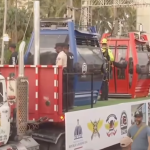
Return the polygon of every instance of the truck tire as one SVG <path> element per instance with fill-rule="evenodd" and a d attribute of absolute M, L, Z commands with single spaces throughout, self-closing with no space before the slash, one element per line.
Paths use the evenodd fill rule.
<path fill-rule="evenodd" d="M 50 150 L 65 150 L 65 135 L 62 135 L 59 139 L 57 143 L 58 144 L 50 144 L 49 149 Z"/>

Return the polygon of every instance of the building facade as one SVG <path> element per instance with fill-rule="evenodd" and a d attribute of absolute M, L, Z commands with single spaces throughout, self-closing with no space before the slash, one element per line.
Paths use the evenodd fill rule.
<path fill-rule="evenodd" d="M 143 26 L 143 31 L 146 31 L 150 42 L 150 7 L 149 6 L 145 7 L 141 6 L 142 7 L 137 8 L 137 25 L 136 26 L 139 31 L 139 28 L 140 22 Z M 149 3 L 150 1 L 150 0 L 145 0 L 145 2 Z"/>

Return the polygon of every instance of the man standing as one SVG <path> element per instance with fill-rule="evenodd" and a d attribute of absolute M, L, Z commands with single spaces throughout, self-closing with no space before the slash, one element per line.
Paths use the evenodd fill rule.
<path fill-rule="evenodd" d="M 67 56 L 65 52 L 64 52 L 62 48 L 63 46 L 63 44 L 61 43 L 56 43 L 56 44 L 55 48 L 57 53 L 58 53 L 56 60 L 56 65 L 58 66 L 62 66 L 63 68 L 67 67 Z"/>
<path fill-rule="evenodd" d="M 68 80 L 68 94 L 67 92 L 68 97 L 68 101 L 69 109 L 72 109 L 73 108 L 74 100 L 74 75 L 70 73 L 74 73 L 73 63 L 74 59 L 74 55 L 70 52 L 69 51 L 69 45 L 64 43 L 63 50 L 66 54 L 67 56 L 67 66 Z"/>
<path fill-rule="evenodd" d="M 18 52 L 16 50 L 16 45 L 15 44 L 11 44 L 9 47 L 9 49 L 11 52 L 11 56 L 9 60 L 9 65 L 17 65 L 18 63 Z"/>
<path fill-rule="evenodd" d="M 122 138 L 120 142 L 120 147 L 121 145 L 122 150 L 131 150 L 131 146 L 133 141 L 130 137 L 126 137 Z"/>
<path fill-rule="evenodd" d="M 114 61 L 114 57 L 111 51 L 108 47 L 107 43 L 107 39 L 103 38 L 105 39 L 102 39 L 102 48 L 101 48 L 104 58 L 106 62 L 106 70 L 103 72 L 105 72 L 104 74 L 104 78 L 102 83 L 101 92 L 102 90 L 101 96 L 101 100 L 108 100 L 108 90 L 109 92 L 108 87 L 109 85 L 108 84 L 109 80 L 110 68 L 111 63 Z"/>
<path fill-rule="evenodd" d="M 56 60 L 56 65 L 58 66 L 62 66 L 63 68 L 63 72 L 66 72 L 67 66 L 67 56 L 65 52 L 63 50 L 63 45 L 64 47 L 63 43 L 56 43 L 56 44 L 55 48 L 57 53 L 58 53 Z M 66 98 L 67 92 L 66 88 L 67 84 L 66 83 L 66 78 L 64 74 L 63 77 L 63 96 L 62 94 L 63 98 L 63 102 L 62 100 L 63 108 L 64 112 L 65 111 L 66 105 Z"/>
<path fill-rule="evenodd" d="M 135 150 L 150 150 L 150 128 L 148 126 L 143 124 L 142 122 L 143 118 L 143 115 L 141 111 L 136 111 L 134 115 L 135 120 L 135 124 L 129 128 L 128 132 L 128 136 L 132 138 L 133 140 L 132 148 L 130 149 Z"/>

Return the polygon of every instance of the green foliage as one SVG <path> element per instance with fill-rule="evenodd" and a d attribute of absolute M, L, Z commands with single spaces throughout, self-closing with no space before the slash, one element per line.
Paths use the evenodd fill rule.
<path fill-rule="evenodd" d="M 33 28 L 33 15 L 31 16 L 30 21 L 29 20 L 29 16 L 33 11 L 33 2 L 30 1 L 26 3 L 27 8 L 21 8 L 23 9 L 17 8 L 16 10 L 16 0 L 9 0 L 8 3 L 7 24 L 7 32 L 11 38 L 11 42 L 15 43 L 15 42 L 17 38 L 17 51 L 18 49 L 19 45 L 23 38 L 27 26 L 28 20 L 29 22 L 29 23 L 25 37 L 26 41 L 26 50 Z M 97 21 L 98 22 L 97 26 L 101 34 L 107 31 L 111 31 L 112 29 L 114 19 L 114 15 L 113 8 L 108 7 L 102 8 L 103 7 L 99 8 L 93 8 L 93 25 L 95 25 Z M 66 9 L 68 0 L 41 0 L 40 2 L 41 8 L 40 12 L 41 18 L 54 17 L 63 17 L 66 12 Z M 135 30 L 136 24 L 136 10 L 132 8 L 119 8 L 117 9 L 118 13 L 117 19 L 120 19 L 125 20 L 126 23 L 129 31 Z M 4 1 L 0 0 L 0 37 L 2 37 L 3 22 L 4 10 Z M 80 8 L 81 6 L 81 0 L 73 0 L 73 6 L 76 7 Z M 77 11 L 76 12 L 76 24 L 79 24 L 81 10 Z M 10 53 L 9 51 L 5 51 L 6 59 L 8 60 Z M 15 25 L 17 25 L 17 32 L 16 34 L 16 29 Z M 17 16 L 17 22 L 14 21 Z"/>
<path fill-rule="evenodd" d="M 114 18 L 115 18 L 113 10 L 113 8 L 107 7 L 101 7 L 103 8 L 98 8 L 93 10 L 93 24 L 95 24 L 97 20 L 98 24 L 97 24 L 99 32 L 102 34 L 107 31 L 111 32 L 110 31 L 112 30 Z M 136 26 L 136 9 L 128 7 L 129 8 L 117 8 L 117 15 L 116 19 L 118 20 L 122 20 L 126 23 L 127 31 L 131 31 L 135 30 Z M 98 15 L 95 15 L 96 14 Z"/>
<path fill-rule="evenodd" d="M 5 50 L 4 56 L 5 58 L 5 63 L 8 64 L 11 54 L 11 53 L 7 47 Z M 25 42 L 26 42 L 25 51 L 26 52 L 30 39 L 30 37 L 26 39 Z M 21 41 L 19 41 L 16 46 L 16 50 L 19 51 L 19 48 Z"/>
<path fill-rule="evenodd" d="M 5 64 L 8 64 L 9 63 L 10 55 L 11 57 L 11 52 L 9 50 L 5 50 L 4 53 L 4 59 L 5 57 L 4 61 L 5 59 Z"/>

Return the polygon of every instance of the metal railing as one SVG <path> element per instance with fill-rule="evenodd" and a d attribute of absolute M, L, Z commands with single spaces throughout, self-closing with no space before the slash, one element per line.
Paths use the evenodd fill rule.
<path fill-rule="evenodd" d="M 74 97 L 73 102 L 75 99 L 75 89 L 71 89 L 74 91 L 70 92 L 68 91 L 70 91 L 69 88 L 73 88 L 74 86 L 74 84 L 72 85 L 73 87 L 69 87 L 69 82 L 73 82 L 74 82 L 74 79 L 71 80 L 73 81 L 71 81 L 70 77 L 71 78 L 70 76 L 72 76 L 72 78 L 79 78 L 77 77 L 81 76 L 85 77 L 87 76 L 91 76 L 91 81 L 90 79 L 91 86 L 91 90 L 90 88 L 91 92 L 91 108 L 93 108 L 93 83 L 94 73 L 84 73 L 86 74 L 80 73 L 64 73 L 63 76 L 63 88 L 66 88 L 64 89 L 63 90 L 63 108 L 64 106 L 63 110 L 66 112 L 70 111 L 69 110 L 69 105 L 68 107 L 69 103 L 69 97 L 68 99 L 69 94 L 74 94 Z M 79 80 L 78 82 L 80 82 Z"/>

